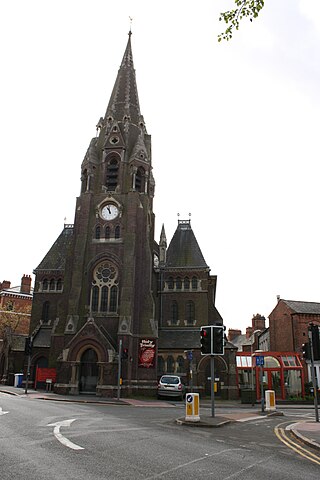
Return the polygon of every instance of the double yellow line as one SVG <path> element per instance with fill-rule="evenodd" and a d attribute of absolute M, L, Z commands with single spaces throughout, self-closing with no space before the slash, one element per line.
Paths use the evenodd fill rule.
<path fill-rule="evenodd" d="M 311 452 L 307 449 L 303 447 L 299 444 L 292 440 L 286 433 L 286 432 L 285 428 L 279 427 L 282 425 L 289 422 L 284 422 L 279 424 L 274 428 L 274 432 L 280 441 L 300 455 L 313 462 L 319 465 L 320 465 L 320 456 Z"/>

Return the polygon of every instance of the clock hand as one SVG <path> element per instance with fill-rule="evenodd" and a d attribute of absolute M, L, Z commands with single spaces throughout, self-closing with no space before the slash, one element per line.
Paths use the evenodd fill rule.
<path fill-rule="evenodd" d="M 111 211 L 110 206 L 107 206 L 107 211 L 108 209 L 109 214 L 111 214 Z"/>

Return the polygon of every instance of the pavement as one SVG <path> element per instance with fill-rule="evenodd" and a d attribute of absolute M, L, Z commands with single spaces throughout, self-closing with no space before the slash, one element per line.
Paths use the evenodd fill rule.
<path fill-rule="evenodd" d="M 262 412 L 253 406 L 251 411 L 248 411 L 248 406 L 245 407 L 236 401 L 232 402 L 228 401 L 216 400 L 215 405 L 215 416 L 213 417 L 207 413 L 201 413 L 200 420 L 195 421 L 181 417 L 175 420 L 177 424 L 193 427 L 217 428 L 222 427 L 232 422 L 236 422 L 240 426 L 247 421 L 261 419 L 262 416 L 281 416 L 285 414 L 281 411 L 277 410 L 270 412 Z M 131 405 L 137 407 L 153 407 L 172 408 L 176 406 L 176 402 L 159 400 L 123 398 L 118 399 L 114 398 L 97 397 L 94 395 L 59 395 L 49 391 L 37 391 L 29 388 L 26 395 L 24 388 L 20 388 L 4 385 L 0 385 L 0 393 L 44 400 L 59 401 L 75 403 L 109 404 L 124 405 Z M 297 438 L 304 443 L 320 451 L 320 422 L 303 420 L 292 424 L 287 427 L 292 433 Z M 219 414 L 219 408 L 228 408 L 232 413 Z M 201 401 L 201 407 L 211 407 L 211 401 Z M 290 407 L 296 409 L 302 406 L 298 404 Z"/>

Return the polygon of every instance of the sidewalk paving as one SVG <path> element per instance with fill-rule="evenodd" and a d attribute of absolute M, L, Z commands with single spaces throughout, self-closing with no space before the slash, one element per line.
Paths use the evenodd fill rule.
<path fill-rule="evenodd" d="M 166 402 L 159 400 L 122 398 L 118 400 L 114 398 L 97 397 L 94 395 L 77 395 L 73 396 L 67 395 L 59 395 L 52 392 L 29 389 L 27 394 L 25 394 L 25 389 L 4 385 L 0 385 L 0 393 L 43 400 L 60 401 L 74 403 L 108 404 L 125 405 L 131 405 L 135 407 L 151 407 L 172 408 L 176 407 L 175 403 Z M 218 409 L 224 407 L 238 409 L 238 411 L 221 415 L 216 413 L 214 418 L 206 413 L 201 413 L 200 422 L 186 421 L 184 416 L 175 420 L 179 425 L 186 425 L 194 427 L 221 427 L 230 423 L 235 422 L 241 424 L 247 421 L 254 420 L 258 420 L 266 416 L 284 415 L 281 411 L 277 411 L 263 414 L 252 406 L 252 411 L 240 411 L 243 406 L 239 402 L 219 401 L 215 405 Z M 320 422 L 306 420 L 291 424 L 289 428 L 295 436 L 303 442 L 312 447 L 320 450 Z M 211 404 L 205 401 L 201 403 L 201 407 L 206 407 Z M 299 408 L 298 404 L 295 408 Z"/>

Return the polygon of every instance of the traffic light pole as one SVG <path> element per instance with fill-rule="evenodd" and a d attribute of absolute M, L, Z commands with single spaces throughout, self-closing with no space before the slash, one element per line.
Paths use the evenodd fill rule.
<path fill-rule="evenodd" d="M 215 406 L 214 402 L 215 398 L 214 385 L 215 381 L 214 374 L 214 357 L 215 356 L 211 355 L 210 360 L 211 379 L 211 416 L 214 417 L 215 417 Z"/>
<path fill-rule="evenodd" d="M 119 402 L 120 398 L 121 382 L 121 371 L 122 353 L 122 339 L 120 339 L 119 342 L 118 362 L 118 376 L 117 395 L 117 399 Z"/>
<path fill-rule="evenodd" d="M 314 359 L 313 340 L 312 335 L 312 331 L 310 328 L 308 331 L 308 335 L 310 343 L 311 357 L 311 371 L 313 387 L 314 397 L 314 402 L 315 412 L 316 422 L 319 422 L 318 401 L 318 397 L 317 384 L 315 374 Z"/>

